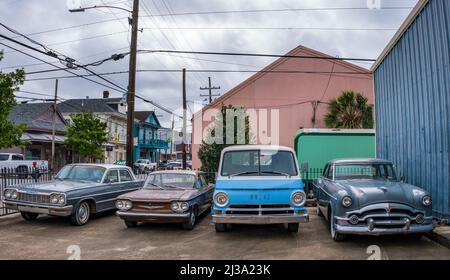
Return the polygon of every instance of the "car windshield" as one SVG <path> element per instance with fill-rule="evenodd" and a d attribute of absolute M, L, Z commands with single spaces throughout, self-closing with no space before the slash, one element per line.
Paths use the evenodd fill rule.
<path fill-rule="evenodd" d="M 150 174 L 147 179 L 144 185 L 144 189 L 164 188 L 165 189 L 192 189 L 196 181 L 196 177 L 190 174 L 170 173 L 159 173 L 155 174 Z"/>
<path fill-rule="evenodd" d="M 292 152 L 288 151 L 264 150 L 248 150 L 246 151 L 235 151 L 225 152 L 223 158 L 221 174 L 223 176 L 246 176 L 244 175 L 253 176 L 295 176 L 298 174 L 294 156 Z"/>
<path fill-rule="evenodd" d="M 0 154 L 0 161 L 7 161 L 9 157 L 9 155 L 5 154 Z"/>
<path fill-rule="evenodd" d="M 97 166 L 75 165 L 70 165 L 65 167 L 56 175 L 55 179 L 62 180 L 72 181 L 91 182 L 100 183 L 103 177 L 104 173 L 106 169 L 102 167 Z"/>
<path fill-rule="evenodd" d="M 374 179 L 393 180 L 397 180 L 397 178 L 392 164 L 340 164 L 335 166 L 334 175 L 335 180 L 362 179 Z"/>
<path fill-rule="evenodd" d="M 135 162 L 137 163 L 146 163 L 146 160 L 142 159 L 140 159 Z"/>

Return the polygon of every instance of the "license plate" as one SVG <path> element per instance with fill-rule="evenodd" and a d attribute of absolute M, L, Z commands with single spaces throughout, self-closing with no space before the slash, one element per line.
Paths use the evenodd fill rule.
<path fill-rule="evenodd" d="M 49 210 L 44 208 L 35 207 L 25 206 L 18 206 L 18 210 L 22 212 L 29 212 L 33 213 L 48 214 L 49 212 Z"/>
<path fill-rule="evenodd" d="M 268 194 L 260 193 L 258 194 L 251 194 L 250 196 L 250 200 L 256 200 L 261 201 L 261 200 L 265 201 L 270 200 L 270 195 Z"/>

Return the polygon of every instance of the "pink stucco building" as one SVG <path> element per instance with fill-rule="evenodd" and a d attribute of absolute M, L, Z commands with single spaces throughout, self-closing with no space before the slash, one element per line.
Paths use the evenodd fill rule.
<path fill-rule="evenodd" d="M 195 113 L 192 121 L 193 125 L 192 145 L 193 168 L 199 168 L 201 164 L 197 155 L 200 144 L 205 135 L 205 129 L 214 119 L 209 116 L 208 109 L 219 109 L 223 106 L 230 104 L 259 112 L 267 111 L 268 123 L 267 128 L 257 128 L 256 139 L 257 144 L 271 144 L 262 142 L 258 135 L 262 132 L 270 135 L 276 127 L 279 136 L 276 144 L 293 147 L 295 134 L 299 128 L 325 128 L 324 117 L 327 111 L 327 102 L 331 99 L 337 97 L 344 91 L 351 90 L 362 94 L 367 97 L 369 104 L 374 104 L 373 89 L 373 79 L 370 71 L 349 62 L 329 59 L 295 58 L 280 58 L 262 70 L 241 83 L 201 110 Z M 291 51 L 286 55 L 317 57 L 332 57 L 305 47 L 299 46 Z M 270 124 L 272 116 L 276 119 L 276 123 Z M 262 122 L 259 114 L 257 122 Z M 282 71 L 282 73 L 276 73 L 272 71 Z"/>

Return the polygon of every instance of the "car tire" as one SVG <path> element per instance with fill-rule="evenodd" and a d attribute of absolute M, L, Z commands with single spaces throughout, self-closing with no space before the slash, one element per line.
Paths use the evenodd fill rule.
<path fill-rule="evenodd" d="M 299 223 L 288 223 L 287 226 L 288 232 L 292 232 L 294 233 L 298 232 L 299 228 Z"/>
<path fill-rule="evenodd" d="M 127 228 L 134 228 L 138 226 L 138 222 L 134 221 L 124 221 L 125 224 Z"/>
<path fill-rule="evenodd" d="M 82 226 L 88 223 L 88 222 L 90 218 L 90 206 L 88 202 L 84 201 L 80 203 L 76 209 L 74 214 L 70 217 L 71 224 L 77 226 Z"/>
<path fill-rule="evenodd" d="M 38 213 L 22 212 L 20 212 L 23 219 L 27 221 L 31 221 L 36 220 L 39 215 Z"/>
<path fill-rule="evenodd" d="M 193 207 L 190 212 L 189 219 L 188 221 L 182 224 L 183 228 L 187 230 L 192 230 L 195 226 L 195 225 L 197 218 L 197 208 Z"/>
<path fill-rule="evenodd" d="M 215 231 L 218 232 L 225 232 L 229 229 L 228 228 L 227 224 L 219 223 L 215 223 Z"/>
<path fill-rule="evenodd" d="M 320 209 L 318 202 L 316 202 L 317 215 L 320 217 L 324 217 L 324 216 L 321 210 Z"/>
<path fill-rule="evenodd" d="M 342 241 L 344 240 L 346 236 L 343 234 L 336 232 L 335 227 L 335 223 L 333 211 L 331 209 L 330 214 L 329 220 L 330 224 L 330 230 L 331 238 L 335 241 Z"/>

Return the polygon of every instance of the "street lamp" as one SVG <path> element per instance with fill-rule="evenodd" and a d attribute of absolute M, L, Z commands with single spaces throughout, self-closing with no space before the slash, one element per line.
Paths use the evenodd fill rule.
<path fill-rule="evenodd" d="M 133 11 L 120 7 L 105 5 L 94 5 L 96 6 L 84 7 L 77 8 L 71 9 L 69 9 L 69 12 L 84 12 L 84 11 L 89 9 L 106 8 L 117 9 L 125 11 L 131 13 L 133 13 Z"/>
<path fill-rule="evenodd" d="M 130 25 L 132 26 L 131 42 L 130 49 L 129 74 L 129 78 L 127 96 L 127 139 L 126 160 L 127 166 L 133 168 L 134 130 L 134 124 L 135 114 L 134 110 L 135 96 L 136 68 L 137 44 L 138 19 L 139 5 L 139 0 L 133 0 L 133 10 L 130 10 L 120 7 L 104 5 L 100 5 L 87 7 L 81 7 L 73 9 L 69 9 L 70 12 L 83 12 L 89 9 L 104 8 L 119 9 L 131 13 Z"/>

